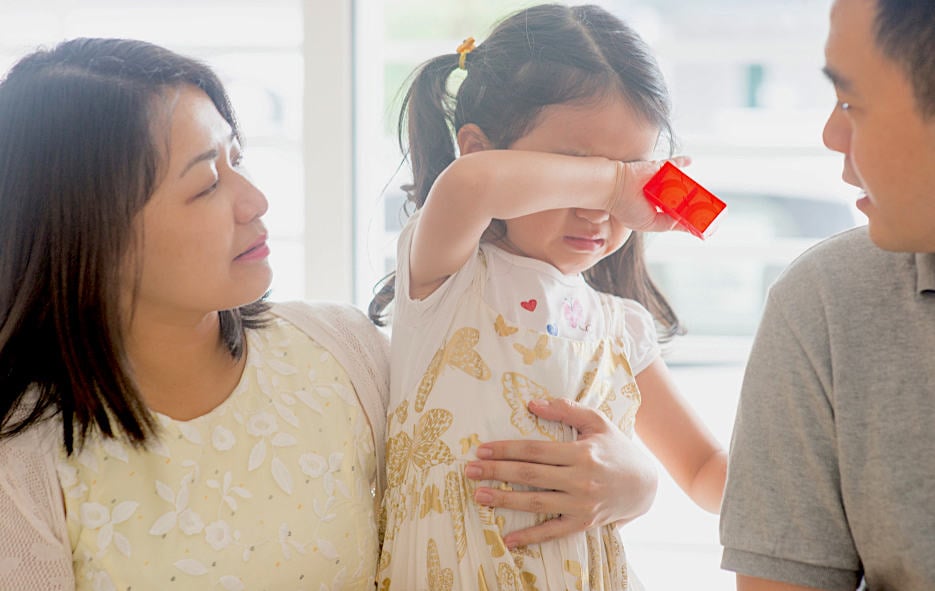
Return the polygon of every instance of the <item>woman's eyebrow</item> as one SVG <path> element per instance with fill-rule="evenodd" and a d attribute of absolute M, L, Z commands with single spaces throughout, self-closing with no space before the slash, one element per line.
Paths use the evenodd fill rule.
<path fill-rule="evenodd" d="M 212 148 L 194 157 L 183 169 L 179 176 L 179 178 L 183 177 L 191 168 L 200 162 L 207 160 L 213 160 L 217 158 L 219 154 L 217 149 Z M 236 133 L 232 132 L 228 138 L 228 142 L 231 143 L 237 139 Z"/>

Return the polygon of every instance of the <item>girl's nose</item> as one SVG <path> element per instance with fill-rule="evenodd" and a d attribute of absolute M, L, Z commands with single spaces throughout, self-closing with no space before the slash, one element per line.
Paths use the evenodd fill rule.
<path fill-rule="evenodd" d="M 593 209 L 575 208 L 575 215 L 580 218 L 584 219 L 594 224 L 599 224 L 607 221 L 610 216 L 608 211 L 597 209 Z"/>

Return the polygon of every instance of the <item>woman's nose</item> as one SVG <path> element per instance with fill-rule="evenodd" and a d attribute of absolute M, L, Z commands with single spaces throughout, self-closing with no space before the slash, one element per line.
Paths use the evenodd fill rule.
<path fill-rule="evenodd" d="M 267 199 L 264 193 L 252 183 L 249 179 L 242 177 L 242 186 L 239 191 L 235 205 L 235 213 L 237 221 L 241 223 L 248 223 L 262 216 L 267 212 L 269 204 Z"/>

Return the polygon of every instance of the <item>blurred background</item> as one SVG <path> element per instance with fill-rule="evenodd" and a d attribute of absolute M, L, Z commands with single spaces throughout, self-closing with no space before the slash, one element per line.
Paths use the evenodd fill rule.
<path fill-rule="evenodd" d="M 325 299 L 351 301 L 365 308 L 379 279 L 394 266 L 395 236 L 403 220 L 401 185 L 410 180 L 394 137 L 402 87 L 414 67 L 437 54 L 450 53 L 468 35 L 481 42 L 496 20 L 534 2 L 508 0 L 41 0 L 0 0 L 0 72 L 5 72 L 23 53 L 76 36 L 139 37 L 203 59 L 217 69 L 227 84 L 245 135 L 246 166 L 271 201 L 267 221 L 271 237 L 274 299 Z M 728 444 L 744 364 L 769 285 L 793 258 L 820 239 L 864 222 L 852 207 L 856 191 L 840 182 L 841 159 L 821 146 L 821 128 L 836 99 L 820 73 L 830 0 L 608 0 L 597 2 L 633 25 L 655 50 L 672 92 L 679 152 L 694 157 L 688 173 L 728 203 L 728 214 L 715 234 L 704 242 L 684 234 L 653 236 L 647 249 L 652 271 L 690 332 L 667 346 L 665 354 L 682 390 L 724 445 Z M 627 527 L 628 555 L 648 589 L 733 589 L 733 575 L 720 571 L 716 516 L 701 512 L 663 473 L 656 504 L 648 515 Z"/>

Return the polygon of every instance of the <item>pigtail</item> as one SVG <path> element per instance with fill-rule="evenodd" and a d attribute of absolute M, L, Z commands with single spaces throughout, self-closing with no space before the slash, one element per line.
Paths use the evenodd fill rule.
<path fill-rule="evenodd" d="M 459 67 L 459 53 L 439 56 L 423 64 L 416 73 L 404 98 L 398 121 L 398 140 L 402 153 L 408 153 L 413 175 L 413 183 L 404 187 L 408 201 L 418 209 L 422 207 L 433 184 L 442 171 L 456 159 L 456 146 L 453 128 L 454 98 L 448 89 L 448 80 L 452 72 Z M 390 305 L 395 297 L 395 273 L 391 273 L 380 282 L 376 293 L 369 305 L 368 314 L 372 322 L 378 326 L 387 326 L 386 308 Z"/>

